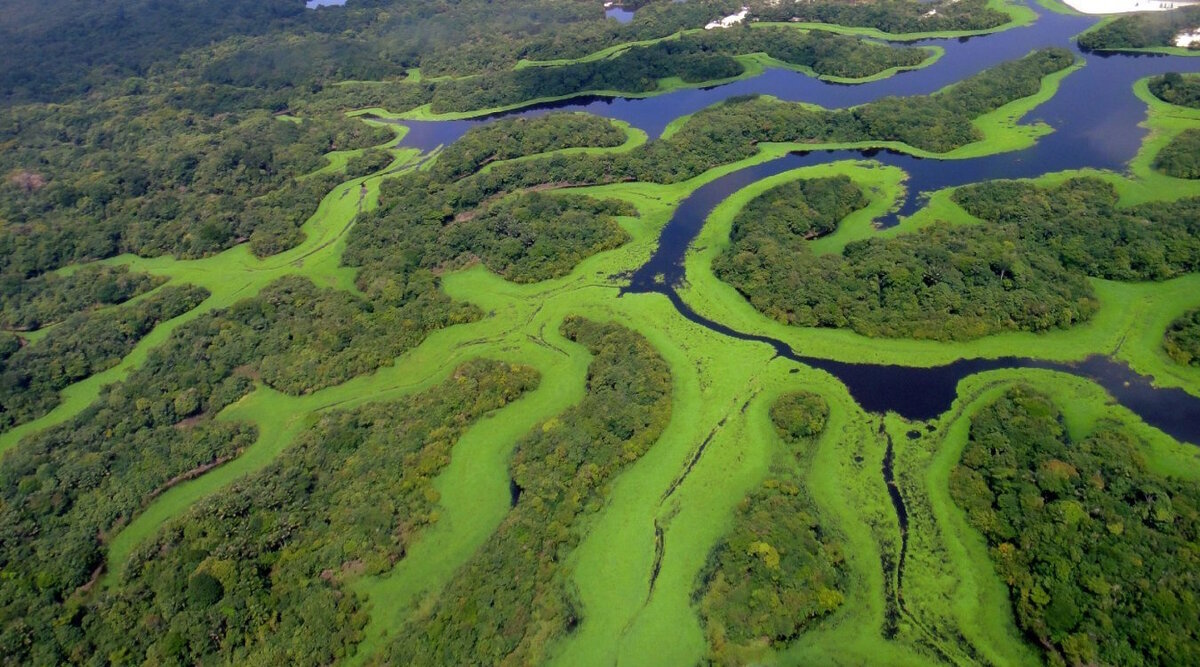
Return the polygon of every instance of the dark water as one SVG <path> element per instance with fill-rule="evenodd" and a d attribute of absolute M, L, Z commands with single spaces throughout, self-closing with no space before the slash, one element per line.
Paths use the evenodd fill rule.
<path fill-rule="evenodd" d="M 1200 61 L 1183 57 L 1087 54 L 1075 50 L 1086 66 L 1066 77 L 1054 98 L 1034 110 L 1023 122 L 1044 122 L 1055 130 L 1026 150 L 966 160 L 921 159 L 889 151 L 828 151 L 797 153 L 730 173 L 696 190 L 679 207 L 661 233 L 658 250 L 632 277 L 624 292 L 665 294 L 685 318 L 724 335 L 771 345 L 780 355 L 827 371 L 839 378 L 868 412 L 894 411 L 908 419 L 930 419 L 946 411 L 954 400 L 958 382 L 971 374 L 1002 368 L 1040 368 L 1070 372 L 1093 380 L 1150 424 L 1178 439 L 1200 444 L 1200 400 L 1178 389 L 1157 389 L 1126 366 L 1101 356 L 1070 365 L 1028 358 L 968 359 L 933 368 L 848 363 L 810 357 L 776 339 L 742 333 L 698 315 L 680 299 L 674 287 L 683 277 L 682 259 L 713 208 L 734 192 L 761 179 L 794 168 L 839 160 L 868 158 L 905 170 L 909 195 L 898 211 L 878 221 L 883 226 L 896 225 L 923 205 L 922 192 L 998 178 L 1021 178 L 1086 167 L 1122 171 L 1140 147 L 1145 131 L 1137 126 L 1146 116 L 1145 104 L 1132 93 L 1132 83 L 1141 78 L 1170 71 L 1200 71 Z M 1094 23 L 1096 18 L 1053 14 L 1036 9 L 1042 15 L 1034 25 L 980 37 L 917 42 L 944 47 L 946 54 L 932 66 L 868 84 L 854 85 L 832 84 L 786 70 L 769 70 L 760 76 L 710 88 L 683 90 L 645 99 L 583 97 L 467 121 L 403 122 L 411 128 L 402 144 L 428 150 L 455 140 L 471 127 L 500 117 L 541 115 L 552 110 L 579 110 L 625 121 L 657 137 L 671 120 L 737 95 L 758 93 L 835 108 L 854 106 L 887 96 L 927 94 L 1004 61 L 1016 59 L 1036 48 L 1053 45 L 1075 48 L 1071 37 Z"/>
<path fill-rule="evenodd" d="M 611 7 L 605 10 L 605 16 L 616 20 L 620 23 L 628 23 L 632 21 L 634 17 L 634 12 L 625 9 L 621 7 Z"/>

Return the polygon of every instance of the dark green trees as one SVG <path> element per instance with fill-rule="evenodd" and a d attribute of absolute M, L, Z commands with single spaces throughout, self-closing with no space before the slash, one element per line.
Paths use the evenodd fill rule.
<path fill-rule="evenodd" d="M 780 322 L 802 326 L 849 328 L 869 336 L 966 339 L 1009 330 L 1039 331 L 1068 326 L 1088 319 L 1098 307 L 1086 277 L 1122 280 L 1162 280 L 1200 269 L 1199 199 L 1143 204 L 1130 209 L 1119 208 L 1113 187 L 1094 179 L 1075 179 L 1050 189 L 1019 182 L 994 181 L 957 189 L 953 199 L 988 225 L 954 226 L 942 223 L 891 239 L 875 238 L 848 244 L 841 255 L 815 257 L 804 244 L 814 230 L 830 229 L 828 222 L 815 229 L 809 219 L 829 220 L 852 209 L 845 202 L 808 192 L 794 193 L 800 201 L 787 208 L 758 204 L 735 224 L 731 245 L 714 262 L 715 275 L 737 288 L 756 308 Z M 786 211 L 784 224 L 776 221 L 774 211 Z M 826 208 L 818 216 L 807 211 L 815 206 Z"/>
<path fill-rule="evenodd" d="M 1101 421 L 1085 438 L 1073 439 L 1064 428 L 1060 412 L 1050 398 L 1025 387 L 1016 387 L 972 417 L 969 442 L 951 478 L 951 493 L 986 539 L 997 573 L 1008 585 L 1018 625 L 1041 645 L 1051 664 L 1184 665 L 1200 662 L 1200 496 L 1195 485 L 1148 471 L 1139 451 L 1147 445 L 1120 425 Z"/>
<path fill-rule="evenodd" d="M 347 584 L 360 576 L 389 572 L 421 529 L 437 520 L 437 494 L 432 481 L 449 462 L 454 444 L 473 423 L 537 386 L 538 376 L 534 369 L 478 359 L 459 367 L 447 380 L 419 395 L 325 414 L 272 465 L 191 509 L 135 553 L 119 586 L 100 595 L 89 608 L 84 641 L 76 650 L 108 654 L 123 652 L 161 662 L 326 665 L 350 655 L 366 620 L 364 601 Z"/>
<path fill-rule="evenodd" d="M 1164 346 L 1169 356 L 1180 364 L 1200 366 L 1200 309 L 1195 309 L 1181 316 L 1172 322 L 1166 332 L 1164 340 Z"/>
<path fill-rule="evenodd" d="M 206 289 L 190 286 L 168 286 L 138 302 L 99 312 L 73 314 L 41 339 L 0 360 L 0 432 L 46 413 L 59 403 L 58 392 L 67 386 L 115 365 L 134 348 L 138 341 L 160 323 L 178 316 L 196 307 L 209 295 Z"/>
<path fill-rule="evenodd" d="M 1145 12 L 1125 15 L 1108 22 L 1103 23 L 1079 36 L 1078 41 L 1081 48 L 1092 50 L 1108 50 L 1139 49 L 1174 46 L 1174 37 L 1181 31 L 1194 29 L 1200 22 L 1200 7 L 1186 6 L 1167 12 Z"/>
<path fill-rule="evenodd" d="M 1191 128 L 1183 131 L 1173 138 L 1155 157 L 1153 164 L 1154 168 L 1176 178 L 1195 179 L 1200 179 L 1200 129 Z"/>
<path fill-rule="evenodd" d="M 1192 108 L 1200 108 L 1200 76 L 1193 74 L 1182 75 L 1173 72 L 1160 76 L 1151 78 L 1148 85 L 1150 92 L 1160 99 L 1169 103 Z"/>
<path fill-rule="evenodd" d="M 844 601 L 845 578 L 841 539 L 827 526 L 823 526 L 804 482 L 816 441 L 825 428 L 829 406 L 821 396 L 803 391 L 782 395 L 770 408 L 770 417 L 785 449 L 776 459 L 767 480 L 737 505 L 730 532 L 714 547 L 697 579 L 696 597 L 710 647 L 710 660 L 717 664 L 748 664 L 764 651 L 795 638 L 817 620 L 837 609 Z"/>

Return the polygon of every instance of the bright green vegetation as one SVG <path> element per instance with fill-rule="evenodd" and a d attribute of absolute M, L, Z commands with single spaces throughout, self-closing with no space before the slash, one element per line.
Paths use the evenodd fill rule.
<path fill-rule="evenodd" d="M 745 664 L 759 658 L 771 644 L 785 644 L 816 620 L 833 612 L 844 602 L 845 573 L 842 541 L 819 524 L 816 508 L 802 482 L 806 472 L 797 475 L 796 462 L 808 469 L 818 436 L 825 430 L 830 408 L 820 395 L 800 391 L 780 397 L 769 411 L 777 432 L 793 455 L 771 467 L 771 477 L 738 505 L 731 532 L 713 549 L 698 581 L 699 608 L 711 649 L 710 659 L 717 664 Z"/>
<path fill-rule="evenodd" d="M 1169 356 L 1180 364 L 1187 365 L 1200 366 L 1200 308 L 1186 313 L 1171 323 L 1165 335 L 1164 346 Z"/>
<path fill-rule="evenodd" d="M 648 342 L 621 327 L 572 318 L 563 323 L 563 334 L 588 348 L 594 357 L 588 371 L 587 393 L 581 404 L 546 422 L 517 444 L 510 467 L 518 494 L 512 510 L 481 550 L 461 569 L 432 606 L 396 630 L 383 659 L 392 664 L 445 664 L 469 662 L 481 655 L 503 656 L 507 661 L 539 663 L 545 658 L 549 643 L 574 627 L 580 620 L 567 575 L 560 566 L 579 537 L 578 524 L 602 505 L 607 482 L 622 468 L 635 462 L 659 438 L 671 414 L 671 381 L 669 367 Z"/>
<path fill-rule="evenodd" d="M 1200 22 L 1200 7 L 1184 6 L 1175 10 L 1164 12 L 1149 12 L 1130 14 L 1107 20 L 1077 37 L 1080 47 L 1089 50 L 1112 51 L 1126 50 L 1163 52 L 1178 55 L 1194 54 L 1197 50 L 1174 47 L 1175 36 L 1181 32 L 1193 30 Z"/>
<path fill-rule="evenodd" d="M 167 286 L 136 302 L 112 309 L 72 315 L 37 341 L 6 354 L 0 361 L 0 432 L 46 413 L 59 403 L 59 390 L 115 365 L 132 350 L 138 341 L 160 323 L 181 315 L 197 307 L 209 294 L 206 289 L 190 286 Z"/>
<path fill-rule="evenodd" d="M 1100 422 L 1083 438 L 1073 437 L 1053 401 L 1035 391 L 1018 386 L 971 418 L 969 442 L 950 480 L 952 496 L 963 507 L 972 526 L 984 534 L 997 572 L 1009 587 L 1018 625 L 1037 639 L 1053 664 L 1188 664 L 1200 658 L 1196 652 L 1197 614 L 1196 542 L 1200 535 L 1200 499 L 1193 484 L 1148 470 L 1144 457 L 1145 442 L 1119 424 Z"/>
<path fill-rule="evenodd" d="M 30 331 L 60 322 L 73 314 L 104 306 L 118 304 L 149 291 L 164 281 L 147 274 L 132 273 L 125 267 L 87 266 L 66 274 L 44 274 L 31 279 L 23 280 L 9 273 L 0 290 L 0 327 L 11 330 Z"/>
<path fill-rule="evenodd" d="M 71 648 L 81 654 L 130 654 L 163 661 L 322 665 L 345 657 L 359 638 L 366 617 L 362 601 L 347 584 L 357 577 L 389 570 L 426 526 L 438 521 L 437 492 L 431 483 L 449 461 L 452 446 L 472 423 L 510 403 L 538 384 L 538 373 L 531 368 L 479 360 L 461 366 L 439 385 L 408 398 L 326 413 L 297 439 L 278 462 L 191 509 L 132 555 L 123 580 L 95 600 L 93 614 L 103 621 L 89 627 L 83 645 Z"/>
<path fill-rule="evenodd" d="M 1154 168 L 1158 169 L 1170 176 L 1178 178 L 1195 179 L 1200 179 L 1200 128 L 1190 128 L 1178 134 L 1159 152 L 1154 161 Z"/>
<path fill-rule="evenodd" d="M 992 182 L 958 189 L 952 197 L 966 212 L 991 224 L 962 227 L 943 223 L 891 238 L 872 238 L 847 244 L 840 254 L 816 255 L 807 247 L 810 239 L 835 229 L 837 222 L 865 204 L 862 194 L 847 178 L 798 182 L 768 192 L 752 202 L 734 219 L 730 243 L 712 265 L 717 276 L 737 288 L 758 310 L 788 325 L 845 328 L 870 336 L 948 339 L 970 339 L 1006 330 L 1040 331 L 1087 321 L 1098 306 L 1086 276 L 1120 280 L 1164 280 L 1200 267 L 1200 248 L 1195 243 L 1198 200 L 1147 204 L 1128 210 L 1119 209 L 1114 188 L 1097 180 L 1074 180 L 1048 190 L 1016 182 Z M 782 189 L 798 201 L 778 213 L 791 219 L 790 227 L 765 211 Z"/>
<path fill-rule="evenodd" d="M 1200 75 L 1190 74 L 1181 74 L 1172 72 L 1159 77 L 1154 77 L 1149 80 L 1148 85 L 1150 92 L 1161 100 L 1176 105 L 1193 108 L 1200 108 Z"/>

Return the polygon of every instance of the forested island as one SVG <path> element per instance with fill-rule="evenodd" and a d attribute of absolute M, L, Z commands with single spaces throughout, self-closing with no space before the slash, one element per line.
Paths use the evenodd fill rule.
<path fill-rule="evenodd" d="M 1175 35 L 1198 27 L 1196 7 L 1095 20 L 1009 0 L 630 0 L 615 4 L 545 0 L 361 0 L 310 8 L 302 1 L 18 2 L 0 16 L 0 543 L 0 665 L 421 665 L 1194 664 L 1200 657 L 1200 69 Z"/>

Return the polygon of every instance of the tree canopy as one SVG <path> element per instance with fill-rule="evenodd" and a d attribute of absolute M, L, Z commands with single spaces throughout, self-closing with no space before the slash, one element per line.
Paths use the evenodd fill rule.
<path fill-rule="evenodd" d="M 1015 387 L 971 418 L 969 442 L 951 477 L 951 493 L 972 524 L 986 538 L 994 567 L 1009 589 L 1018 625 L 1040 643 L 1050 664 L 1190 664 L 1200 660 L 1200 550 L 1200 496 L 1195 485 L 1148 471 L 1140 451 L 1147 445 L 1119 423 L 1101 422 L 1085 437 L 1072 438 L 1063 424 L 1062 414 L 1051 398 L 1026 387 Z"/>

